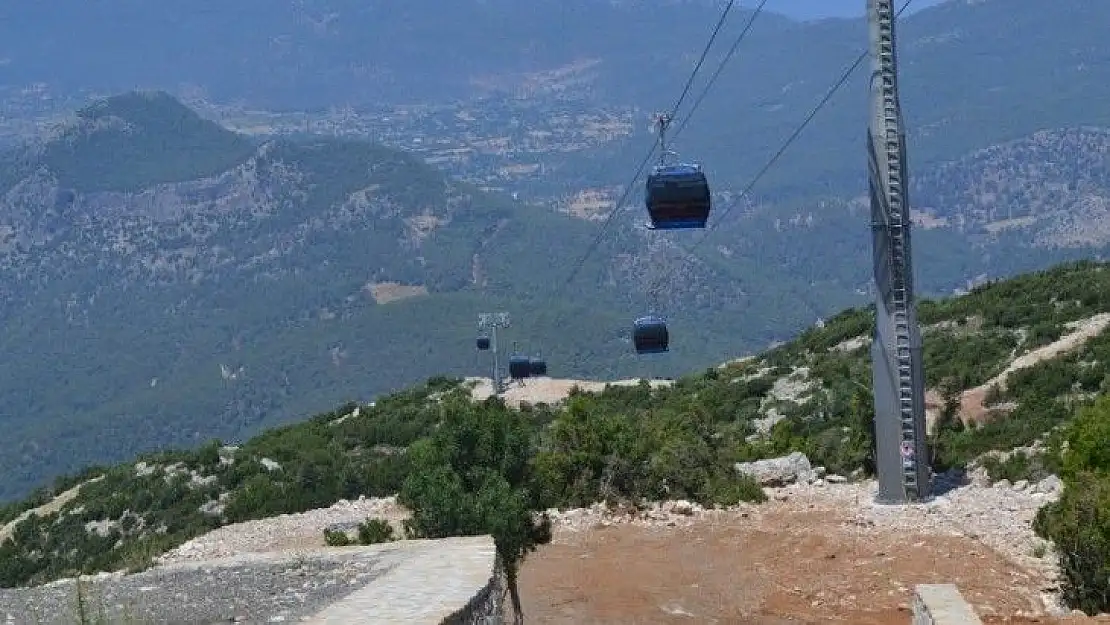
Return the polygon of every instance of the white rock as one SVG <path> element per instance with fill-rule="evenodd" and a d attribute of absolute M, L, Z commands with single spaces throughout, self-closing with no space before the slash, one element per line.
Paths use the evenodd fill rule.
<path fill-rule="evenodd" d="M 794 452 L 786 456 L 745 463 L 736 463 L 735 470 L 741 473 L 749 475 L 763 485 L 774 487 L 816 479 L 816 473 L 813 469 L 807 456 L 800 452 Z"/>

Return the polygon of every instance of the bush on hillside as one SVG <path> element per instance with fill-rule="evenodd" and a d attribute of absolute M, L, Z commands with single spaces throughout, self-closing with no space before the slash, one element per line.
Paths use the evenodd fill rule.
<path fill-rule="evenodd" d="M 325 543 L 329 546 L 339 547 L 352 545 L 351 539 L 346 532 L 339 530 L 324 529 L 324 533 Z"/>
<path fill-rule="evenodd" d="M 1007 480 L 1012 483 L 1022 480 L 1033 482 L 1041 480 L 1053 473 L 1052 455 L 1047 453 L 1029 453 L 1025 451 L 1014 451 L 1003 460 L 993 455 L 984 457 L 980 462 L 992 481 Z"/>
<path fill-rule="evenodd" d="M 396 539 L 393 527 L 388 521 L 382 519 L 368 518 L 367 520 L 359 524 L 357 528 L 357 537 L 353 539 L 346 531 L 335 529 L 325 529 L 323 533 L 326 545 L 331 546 L 371 545 L 390 542 Z"/>
<path fill-rule="evenodd" d="M 1064 580 L 1062 590 L 1065 605 L 1092 615 L 1110 610 L 1110 478 L 1083 471 L 1069 481 L 1060 500 L 1041 508 L 1034 522 L 1034 529 L 1041 536 L 1052 541 L 1056 548 Z"/>
<path fill-rule="evenodd" d="M 583 507 L 598 501 L 629 501 L 685 498 L 707 504 L 734 504 L 741 500 L 762 501 L 765 496 L 757 483 L 734 470 L 731 452 L 736 440 L 718 435 L 721 430 L 707 411 L 658 411 L 649 416 L 631 412 L 605 410 L 581 396 L 570 399 L 566 410 L 556 418 L 546 433 L 543 449 L 537 453 L 534 461 L 539 503 L 544 507 Z"/>
<path fill-rule="evenodd" d="M 1063 453 L 1062 466 L 1065 488 L 1060 500 L 1041 509 L 1035 519 L 1034 528 L 1037 533 L 1055 544 L 1064 578 L 1063 595 L 1067 606 L 1092 614 L 1110 611 L 1110 453 L 1106 448 L 1106 441 L 1110 439 L 1110 396 L 1101 396 L 1092 404 L 1080 410 L 1075 420 L 1067 429 L 1067 450 Z M 1049 452 L 1047 458 L 1057 455 Z"/>
<path fill-rule="evenodd" d="M 1092 404 L 1079 411 L 1075 421 L 1068 427 L 1067 442 L 1067 451 L 1064 455 L 1063 471 L 1066 478 L 1075 478 L 1079 473 L 1087 471 L 1110 477 L 1110 447 L 1106 446 L 1110 438 L 1110 396 L 1103 395 Z"/>
<path fill-rule="evenodd" d="M 370 545 L 388 542 L 395 540 L 393 527 L 387 521 L 380 519 L 368 519 L 359 525 L 358 530 L 358 539 L 360 544 L 365 545 Z"/>

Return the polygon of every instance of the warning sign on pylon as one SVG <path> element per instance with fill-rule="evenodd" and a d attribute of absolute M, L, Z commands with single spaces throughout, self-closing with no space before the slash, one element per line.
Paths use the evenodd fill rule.
<path fill-rule="evenodd" d="M 911 441 L 903 441 L 901 444 L 901 454 L 903 458 L 912 458 L 914 455 L 914 447 Z"/>

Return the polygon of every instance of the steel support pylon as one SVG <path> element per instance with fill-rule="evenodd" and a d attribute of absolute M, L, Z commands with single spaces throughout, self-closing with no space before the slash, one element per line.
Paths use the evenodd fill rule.
<path fill-rule="evenodd" d="M 877 502 L 906 503 L 929 497 L 931 474 L 927 453 L 921 337 L 915 310 L 908 196 L 908 176 L 905 141 L 898 92 L 894 4 L 892 0 L 867 0 L 871 54 L 870 97 L 870 123 L 868 131 L 869 177 L 876 312 L 876 328 L 872 350 L 875 420 L 876 469 L 878 474 Z"/>
<path fill-rule="evenodd" d="M 497 333 L 498 328 L 507 328 L 510 324 L 509 314 L 504 312 L 478 314 L 478 324 L 479 330 L 489 330 L 491 334 L 492 370 L 491 381 L 494 395 L 498 395 L 504 392 L 504 388 L 499 359 Z"/>

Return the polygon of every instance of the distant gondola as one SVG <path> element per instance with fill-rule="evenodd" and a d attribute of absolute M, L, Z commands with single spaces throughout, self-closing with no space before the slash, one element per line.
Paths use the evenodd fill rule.
<path fill-rule="evenodd" d="M 76 191 L 69 189 L 58 189 L 55 194 L 54 207 L 57 210 L 64 210 L 70 207 L 76 200 Z"/>
<path fill-rule="evenodd" d="M 648 177 L 645 187 L 645 203 L 653 229 L 668 230 L 706 228 L 711 207 L 711 197 L 706 175 L 698 164 L 656 165 Z"/>
<path fill-rule="evenodd" d="M 479 336 L 476 341 L 477 349 L 482 351 L 490 349 L 491 345 L 490 338 L 486 336 Z"/>
<path fill-rule="evenodd" d="M 509 373 L 511 378 L 516 379 L 524 379 L 530 377 L 531 371 L 531 362 L 528 357 L 516 354 L 509 358 Z"/>
<path fill-rule="evenodd" d="M 638 354 L 650 354 L 667 352 L 669 347 L 669 333 L 666 323 L 662 318 L 648 315 L 635 320 L 633 332 L 633 343 Z"/>
<path fill-rule="evenodd" d="M 547 376 L 547 362 L 539 357 L 530 359 L 530 375 L 534 377 Z"/>

